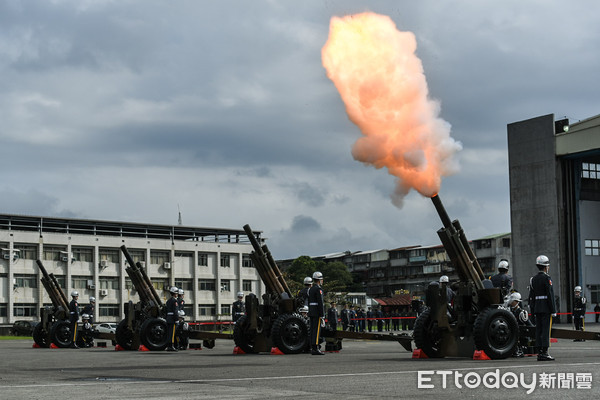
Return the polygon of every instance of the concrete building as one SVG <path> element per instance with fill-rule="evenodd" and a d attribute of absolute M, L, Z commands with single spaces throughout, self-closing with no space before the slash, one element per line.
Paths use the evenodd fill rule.
<path fill-rule="evenodd" d="M 80 304 L 87 304 L 91 295 L 97 299 L 95 321 L 117 321 L 123 317 L 123 304 L 131 300 L 135 302 L 139 300 L 125 270 L 126 262 L 120 249 L 120 245 L 126 245 L 135 261 L 143 263 L 155 289 L 166 300 L 170 285 L 184 289 L 186 302 L 185 311 L 189 320 L 214 320 L 218 314 L 227 319 L 238 291 L 252 292 L 260 297 L 266 290 L 248 256 L 252 249 L 243 230 L 159 225 L 61 218 L 53 218 L 0 214 L 0 324 L 9 324 L 19 319 L 38 320 L 41 306 L 50 304 L 50 300 L 40 281 L 41 274 L 34 260 L 40 258 L 49 273 L 53 273 L 68 297 L 72 290 L 78 290 Z"/>
<path fill-rule="evenodd" d="M 554 115 L 550 114 L 507 125 L 509 160 L 511 219 L 515 285 L 525 292 L 531 276 L 536 273 L 535 260 L 538 255 L 545 253 L 551 260 L 550 275 L 552 276 L 557 303 L 561 312 L 572 312 L 573 288 L 577 285 L 581 285 L 590 305 L 587 311 L 593 311 L 594 304 L 600 301 L 600 115 L 570 125 L 567 119 L 555 120 Z M 593 315 L 587 315 L 587 321 L 593 320 Z"/>

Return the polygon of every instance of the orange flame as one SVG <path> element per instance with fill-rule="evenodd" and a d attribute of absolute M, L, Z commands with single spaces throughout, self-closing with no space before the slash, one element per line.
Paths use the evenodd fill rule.
<path fill-rule="evenodd" d="M 389 17 L 372 13 L 363 13 L 342 18 L 335 17 L 331 18 L 329 39 L 322 49 L 322 60 L 328 76 L 334 83 L 344 103 L 350 120 L 359 127 L 363 135 L 354 144 L 352 154 L 355 159 L 378 168 L 386 167 L 390 174 L 398 178 L 392 201 L 396 206 L 401 207 L 404 198 L 412 188 L 430 198 L 439 191 L 442 177 L 458 171 L 458 165 L 452 156 L 463 147 L 450 136 L 450 125 L 439 117 L 440 108 L 438 102 L 428 98 L 428 88 L 421 61 L 415 54 L 416 40 L 413 32 L 399 32 L 394 23 Z"/>

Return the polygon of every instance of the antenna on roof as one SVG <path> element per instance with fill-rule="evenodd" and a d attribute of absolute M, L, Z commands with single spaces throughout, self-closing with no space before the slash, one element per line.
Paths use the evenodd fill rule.
<path fill-rule="evenodd" d="M 179 205 L 178 203 L 178 225 L 182 226 L 182 217 Z"/>

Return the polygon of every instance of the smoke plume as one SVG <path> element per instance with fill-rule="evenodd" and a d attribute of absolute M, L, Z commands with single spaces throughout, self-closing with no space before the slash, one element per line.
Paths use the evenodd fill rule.
<path fill-rule="evenodd" d="M 322 50 L 322 60 L 328 76 L 334 83 L 344 103 L 350 120 L 359 127 L 363 135 L 353 145 L 352 154 L 355 159 L 378 168 L 386 167 L 390 174 L 397 178 L 396 188 L 392 196 L 392 203 L 398 207 L 402 206 L 403 199 L 412 188 L 428 198 L 434 195 L 440 190 L 441 177 L 450 175 L 458 171 L 458 164 L 452 156 L 461 149 L 461 144 L 450 137 L 450 124 L 439 117 L 440 103 L 428 98 L 428 88 L 421 61 L 416 55 L 416 40 L 413 33 L 398 31 L 394 23 L 389 17 L 372 13 L 363 13 L 341 18 L 335 17 L 331 18 L 329 38 Z"/>

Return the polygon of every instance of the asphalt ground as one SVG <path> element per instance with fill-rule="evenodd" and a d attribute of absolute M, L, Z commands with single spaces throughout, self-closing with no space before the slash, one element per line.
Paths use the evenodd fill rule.
<path fill-rule="evenodd" d="M 547 398 L 551 396 L 562 399 L 598 398 L 600 394 L 600 341 L 575 342 L 561 338 L 549 349 L 556 362 L 538 362 L 536 357 L 512 358 L 501 360 L 475 360 L 463 358 L 413 359 L 412 354 L 393 342 L 344 340 L 340 353 L 328 353 L 324 356 L 301 355 L 233 355 L 234 344 L 227 340 L 218 340 L 214 349 L 190 350 L 173 353 L 167 352 L 115 351 L 114 347 L 82 349 L 46 349 L 32 348 L 32 340 L 0 340 L 0 399 L 170 399 L 259 399 L 282 398 L 346 399 L 461 398 L 509 399 L 514 398 Z"/>

